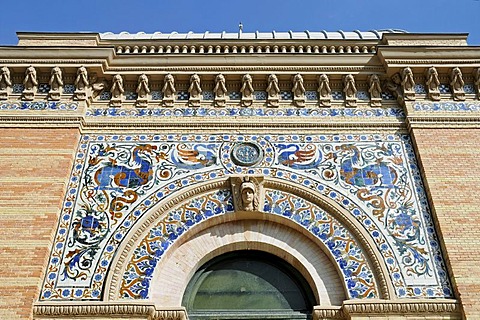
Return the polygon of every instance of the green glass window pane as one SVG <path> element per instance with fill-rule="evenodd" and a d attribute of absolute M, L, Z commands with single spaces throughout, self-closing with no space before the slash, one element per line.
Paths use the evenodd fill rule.
<path fill-rule="evenodd" d="M 223 310 L 281 310 L 310 311 L 313 303 L 311 290 L 306 287 L 306 283 L 299 273 L 282 260 L 272 255 L 255 251 L 240 251 L 219 257 L 212 262 L 207 264 L 198 271 L 188 287 L 184 300 L 188 311 Z"/>

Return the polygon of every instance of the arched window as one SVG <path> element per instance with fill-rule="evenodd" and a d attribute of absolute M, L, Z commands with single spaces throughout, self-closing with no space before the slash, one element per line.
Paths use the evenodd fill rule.
<path fill-rule="evenodd" d="M 219 256 L 202 266 L 196 273 L 188 285 L 183 299 L 183 303 L 191 319 L 266 319 L 305 319 L 310 318 L 312 309 L 315 302 L 313 294 L 306 281 L 297 270 L 281 259 L 268 253 L 257 251 L 236 251 Z"/>

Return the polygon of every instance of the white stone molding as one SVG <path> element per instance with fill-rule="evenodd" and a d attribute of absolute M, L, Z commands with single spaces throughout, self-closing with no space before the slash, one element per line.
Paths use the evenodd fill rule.
<path fill-rule="evenodd" d="M 89 301 L 75 302 L 64 302 L 48 302 L 50 303 L 39 302 L 35 303 L 33 309 L 33 319 L 66 319 L 79 318 L 84 319 L 86 318 L 91 319 L 120 318 L 154 320 L 187 320 L 187 315 L 184 307 L 172 308 L 159 308 L 153 303 L 148 301 L 144 302 L 130 301 L 106 302 L 93 302 Z"/>
<path fill-rule="evenodd" d="M 188 232 L 179 244 L 174 244 L 167 256 L 158 263 L 151 284 L 151 300 L 157 304 L 176 306 L 180 305 L 186 288 L 195 271 L 212 259 L 224 253 L 240 250 L 256 250 L 266 252 L 281 258 L 298 270 L 309 284 L 316 298 L 317 302 L 323 306 L 340 305 L 346 298 L 346 290 L 342 284 L 341 276 L 329 258 L 320 248 L 318 241 L 310 237 L 293 223 L 282 217 L 268 217 L 259 212 L 238 212 L 206 222 Z"/>
<path fill-rule="evenodd" d="M 434 320 L 449 319 L 456 320 L 462 320 L 459 302 L 451 299 L 433 300 L 418 300 L 349 300 L 344 302 L 342 306 L 314 306 L 312 313 L 312 320 L 334 320 L 363 319 L 367 317 L 371 319 L 395 319 L 399 318 L 406 319 L 417 319 L 421 317 Z M 87 301 L 63 302 L 35 302 L 33 309 L 33 319 L 70 319 L 74 318 L 89 319 L 121 318 L 153 320 L 187 320 L 188 316 L 184 307 L 161 307 L 150 301 L 143 302 L 133 301 L 98 302 Z"/>

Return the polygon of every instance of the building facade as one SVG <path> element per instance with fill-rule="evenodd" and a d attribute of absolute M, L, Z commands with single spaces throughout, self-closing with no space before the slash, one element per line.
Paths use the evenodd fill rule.
<path fill-rule="evenodd" d="M 18 46 L 0 47 L 0 173 L 0 216 L 2 220 L 0 286 L 3 290 L 0 316 L 6 319 L 261 319 L 480 319 L 479 197 L 475 191 L 480 169 L 480 48 L 467 45 L 467 34 L 413 34 L 398 30 L 362 32 L 180 33 L 163 34 L 20 33 Z"/>

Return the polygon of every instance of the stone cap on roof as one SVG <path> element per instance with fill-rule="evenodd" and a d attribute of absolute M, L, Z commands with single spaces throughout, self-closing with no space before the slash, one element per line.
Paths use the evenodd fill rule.
<path fill-rule="evenodd" d="M 279 32 L 275 31 L 269 32 L 241 32 L 211 32 L 207 31 L 202 33 L 189 32 L 185 33 L 174 32 L 168 33 L 157 32 L 151 33 L 140 32 L 136 33 L 123 32 L 117 33 L 108 32 L 104 33 L 100 33 L 100 40 L 191 40 L 232 40 L 236 39 L 247 40 L 271 40 L 275 39 L 282 40 L 330 40 L 381 40 L 384 33 L 407 33 L 406 31 L 398 29 L 386 29 L 382 30 L 360 31 L 359 30 L 351 31 L 310 31 L 306 30 L 301 32 L 293 31 Z"/>

